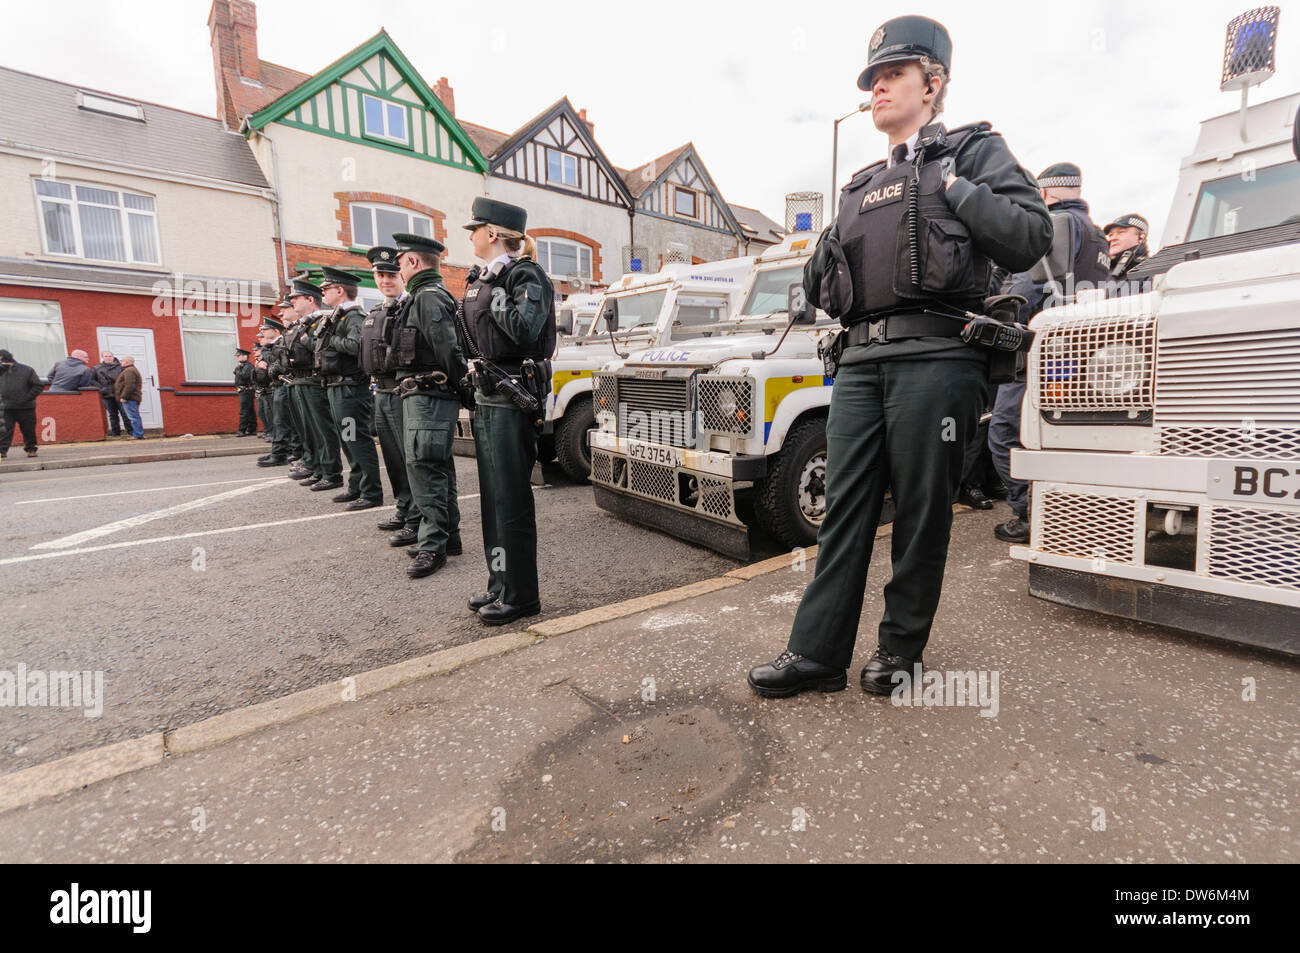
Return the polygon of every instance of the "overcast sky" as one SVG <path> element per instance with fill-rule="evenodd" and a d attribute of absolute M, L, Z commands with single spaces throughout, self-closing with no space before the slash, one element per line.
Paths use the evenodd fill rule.
<path fill-rule="evenodd" d="M 712 2 L 626 4 L 497 0 L 478 4 L 398 0 L 376 3 L 262 0 L 257 5 L 260 58 L 314 73 L 385 27 L 430 85 L 445 74 L 454 88 L 459 118 L 509 132 L 564 95 L 589 113 L 600 145 L 615 164 L 628 169 L 692 140 L 725 197 L 783 221 L 786 192 L 829 189 L 833 119 L 853 110 L 865 97 L 855 88 L 870 37 L 881 21 L 914 12 L 943 21 L 954 40 L 953 79 L 943 119 L 950 126 L 989 120 L 1032 174 L 1057 161 L 1074 161 L 1084 170 L 1084 194 L 1099 225 L 1130 210 L 1146 215 L 1161 236 L 1181 159 L 1192 150 L 1199 120 L 1236 109 L 1240 94 L 1218 92 L 1226 23 L 1250 7 L 1244 0 L 1181 2 L 1097 2 L 1069 7 L 1046 2 L 978 3 Z M 5 3 L 6 29 L 0 33 L 0 65 L 205 114 L 216 113 L 206 0 L 47 0 L 32 4 Z M 1256 102 L 1300 91 L 1300 0 L 1282 1 L 1277 76 L 1251 95 Z M 841 124 L 839 186 L 855 170 L 884 154 L 885 140 L 863 113 Z"/>

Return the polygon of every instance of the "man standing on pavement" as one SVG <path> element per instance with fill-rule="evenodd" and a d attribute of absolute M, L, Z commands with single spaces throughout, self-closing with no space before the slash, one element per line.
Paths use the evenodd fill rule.
<path fill-rule="evenodd" d="M 440 257 L 446 248 L 436 239 L 400 232 L 392 237 L 399 250 L 399 267 L 409 298 L 401 308 L 393 333 L 393 369 L 403 403 L 404 453 L 412 501 L 421 517 L 413 561 L 406 571 L 412 579 L 431 575 L 444 566 L 448 555 L 458 555 L 462 552 L 455 466 L 452 450 L 455 426 L 460 406 L 456 387 L 468 371 L 455 330 L 456 301 L 445 287 L 440 270 Z"/>
<path fill-rule="evenodd" d="M 93 382 L 93 372 L 87 365 L 88 356 L 86 351 L 79 349 L 72 351 L 69 357 L 56 363 L 51 370 L 48 380 L 50 393 L 73 393 L 84 387 L 91 386 Z"/>
<path fill-rule="evenodd" d="M 395 531 L 388 541 L 394 547 L 417 544 L 421 516 L 419 508 L 412 501 L 404 451 L 404 432 L 401 396 L 398 392 L 394 368 L 391 362 L 393 332 L 408 297 L 398 263 L 399 254 L 394 247 L 376 246 L 367 252 L 376 286 L 385 300 L 371 310 L 362 325 L 360 360 L 363 372 L 369 376 L 374 388 L 375 422 L 381 453 L 396 504 L 396 514 L 378 524 L 379 530 Z"/>
<path fill-rule="evenodd" d="M 817 568 L 797 611 L 786 652 L 749 672 L 750 688 L 765 697 L 786 697 L 812 688 L 826 693 L 844 689 L 861 618 L 868 567 L 885 492 L 892 486 L 896 508 L 891 544 L 893 576 L 885 588 L 878 647 L 861 673 L 861 688 L 876 695 L 892 693 L 897 675 L 921 665 L 941 591 L 956 495 L 967 445 L 987 398 L 989 352 L 961 341 L 966 312 L 983 312 L 994 261 L 1014 272 L 1030 266 L 1049 249 L 1052 224 L 1031 175 L 1022 169 L 1001 137 L 983 123 L 948 130 L 937 121 L 947 89 L 953 47 L 944 26 L 925 17 L 905 16 L 888 21 L 872 35 L 858 87 L 871 92 L 873 124 L 889 137 L 888 157 L 856 173 L 841 194 L 837 218 L 823 234 L 804 272 L 804 292 L 844 325 L 826 358 L 836 378 L 827 423 L 826 514 L 818 535 Z"/>
<path fill-rule="evenodd" d="M 0 459 L 4 459 L 10 447 L 15 425 L 21 430 L 26 456 L 31 457 L 37 456 L 36 398 L 43 391 L 43 386 L 34 368 L 17 362 L 10 351 L 0 348 Z"/>
<path fill-rule="evenodd" d="M 111 352 L 106 351 L 101 354 L 101 363 L 93 367 L 93 383 L 98 387 L 107 415 L 111 436 L 121 436 L 123 430 L 130 432 L 130 424 L 123 409 L 116 399 L 113 387 L 115 381 L 121 371 L 122 366 Z"/>
<path fill-rule="evenodd" d="M 1014 274 L 1003 291 L 1025 297 L 1017 321 L 1026 326 L 1031 318 L 1045 308 L 1072 302 L 1077 290 L 1103 287 L 1109 274 L 1110 258 L 1106 238 L 1090 218 L 1088 204 L 1081 197 L 1081 170 L 1072 163 L 1058 163 L 1043 171 L 1037 181 L 1053 222 L 1053 238 L 1050 252 L 1029 270 Z M 1029 484 L 1011 477 L 1010 452 L 1019 446 L 1021 410 L 1025 389 L 1025 370 L 1018 362 L 1015 380 L 999 386 L 988 431 L 988 442 L 995 469 L 1008 490 L 1007 501 L 1012 510 L 1012 519 L 994 527 L 994 536 L 1001 541 L 1022 544 L 1030 542 Z"/>
<path fill-rule="evenodd" d="M 255 390 L 254 369 L 250 361 L 250 350 L 236 347 L 237 364 L 234 370 L 234 376 L 238 397 L 239 416 L 237 436 L 256 435 L 257 423 L 255 411 Z"/>
<path fill-rule="evenodd" d="M 349 511 L 381 506 L 383 497 L 378 460 L 371 424 L 374 409 L 368 376 L 363 374 L 359 360 L 362 328 L 367 313 L 356 303 L 359 281 L 352 273 L 325 266 L 322 287 L 325 306 L 334 309 L 317 325 L 316 360 L 325 386 L 333 424 L 350 467 L 347 490 L 332 498 L 336 502 L 347 502 Z"/>
<path fill-rule="evenodd" d="M 132 437 L 136 439 L 145 439 L 139 409 L 143 385 L 142 376 L 136 368 L 134 358 L 128 354 L 121 361 L 122 369 L 114 383 L 115 398 L 122 405 L 130 424 Z"/>

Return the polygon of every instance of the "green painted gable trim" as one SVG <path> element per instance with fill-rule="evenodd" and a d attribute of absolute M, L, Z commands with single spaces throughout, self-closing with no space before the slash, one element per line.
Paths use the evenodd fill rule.
<path fill-rule="evenodd" d="M 285 122 L 286 117 L 311 100 L 321 92 L 377 54 L 382 53 L 393 63 L 401 77 L 425 107 L 448 132 L 468 160 L 468 166 L 479 172 L 488 172 L 488 162 L 464 130 L 428 86 L 386 31 L 381 30 L 378 34 L 275 101 L 248 117 L 247 122 L 251 129 L 260 130 L 272 122 Z M 384 142 L 368 139 L 360 140 L 339 136 L 354 141 L 363 141 L 370 146 L 385 147 Z M 430 160 L 459 167 L 449 160 L 427 155 Z M 378 90 L 385 90 L 384 83 L 374 83 Z M 330 134 L 316 127 L 313 132 Z M 381 80 L 384 69 L 381 59 Z M 412 152 L 398 149 L 408 155 Z"/>

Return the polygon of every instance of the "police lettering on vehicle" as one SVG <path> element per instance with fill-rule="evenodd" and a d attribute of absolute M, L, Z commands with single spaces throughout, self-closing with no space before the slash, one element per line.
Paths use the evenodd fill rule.
<path fill-rule="evenodd" d="M 899 181 L 889 185 L 876 188 L 865 194 L 860 207 L 860 211 L 864 210 L 870 205 L 874 205 L 878 202 L 886 202 L 902 198 L 904 186 L 904 181 Z"/>
<path fill-rule="evenodd" d="M 690 351 L 670 350 L 660 350 L 656 351 L 648 351 L 643 354 L 643 360 L 654 362 L 685 362 L 689 360 L 690 355 Z"/>

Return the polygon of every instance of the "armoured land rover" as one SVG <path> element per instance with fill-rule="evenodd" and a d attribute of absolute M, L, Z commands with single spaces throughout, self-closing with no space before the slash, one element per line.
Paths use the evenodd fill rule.
<path fill-rule="evenodd" d="M 1229 27 L 1222 89 L 1242 89 L 1242 110 L 1203 121 L 1194 152 L 1184 161 L 1166 229 L 1167 245 L 1127 277 L 1151 282 L 1148 291 L 1118 296 L 1083 291 L 1073 305 L 1045 310 L 1034 318 L 1021 435 L 1025 449 L 1012 452 L 1013 474 L 1032 483 L 1030 543 L 1010 551 L 1029 565 L 1029 593 L 1047 600 L 1300 655 L 1300 133 L 1296 130 L 1300 93 L 1246 107 L 1245 89 L 1271 74 L 1278 8 L 1263 8 L 1238 17 Z"/>
<path fill-rule="evenodd" d="M 716 323 L 674 329 L 665 341 L 606 364 L 595 377 L 595 409 L 599 428 L 591 433 L 592 484 L 599 507 L 741 560 L 749 557 L 749 530 L 737 510 L 737 491 L 753 486 L 754 516 L 761 527 L 789 547 L 813 545 L 825 510 L 826 417 L 833 380 L 826 378 L 817 351 L 818 340 L 833 327 L 830 318 L 802 302 L 801 275 L 817 238 L 813 230 L 796 231 L 758 257 L 737 313 Z"/>

